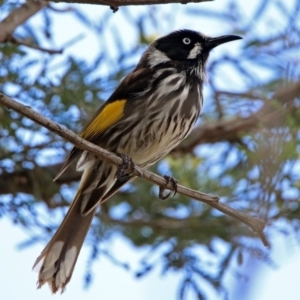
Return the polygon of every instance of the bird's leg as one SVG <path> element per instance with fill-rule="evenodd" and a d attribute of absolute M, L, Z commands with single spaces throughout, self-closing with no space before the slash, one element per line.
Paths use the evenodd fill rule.
<path fill-rule="evenodd" d="M 125 181 L 129 179 L 132 175 L 132 174 L 135 169 L 135 165 L 131 157 L 121 153 L 117 153 L 115 154 L 121 158 L 122 158 L 122 164 L 118 166 L 116 174 L 116 178 L 120 181 Z"/>
<path fill-rule="evenodd" d="M 170 183 L 171 183 L 174 189 L 174 191 L 172 197 L 176 195 L 177 191 L 177 187 L 178 181 L 174 178 L 170 176 L 166 175 L 162 176 L 166 179 L 166 182 L 165 186 L 166 186 Z M 165 188 L 161 186 L 159 188 L 159 199 L 164 200 L 168 198 L 172 194 L 171 190 L 168 194 L 165 195 Z"/>

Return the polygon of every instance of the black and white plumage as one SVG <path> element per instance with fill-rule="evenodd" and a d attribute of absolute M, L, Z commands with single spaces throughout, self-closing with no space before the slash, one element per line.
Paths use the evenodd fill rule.
<path fill-rule="evenodd" d="M 132 158 L 134 163 L 142 167 L 148 167 L 163 157 L 181 142 L 191 131 L 200 113 L 203 104 L 202 87 L 205 77 L 205 68 L 210 50 L 217 46 L 241 38 L 231 35 L 214 38 L 207 37 L 198 32 L 189 30 L 180 30 L 158 39 L 152 43 L 144 53 L 135 69 L 122 80 L 115 91 L 106 102 L 96 113 L 80 135 L 87 140 L 113 152 L 122 153 Z M 35 262 L 34 267 L 39 266 L 38 288 L 48 282 L 53 293 L 59 290 L 63 291 L 66 285 L 70 281 L 75 264 L 84 240 L 98 205 L 109 198 L 121 188 L 128 180 L 132 180 L 135 176 L 129 175 L 126 181 L 122 181 L 116 177 L 117 167 L 106 162 L 85 151 L 74 147 L 57 177 L 76 159 L 80 157 L 76 168 L 83 173 L 77 192 L 68 212 L 57 231 Z"/>

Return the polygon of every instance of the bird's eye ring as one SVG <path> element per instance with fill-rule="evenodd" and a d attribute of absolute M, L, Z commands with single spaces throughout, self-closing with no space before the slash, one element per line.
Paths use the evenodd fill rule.
<path fill-rule="evenodd" d="M 183 40 L 182 40 L 184 44 L 188 45 L 189 43 L 190 45 L 191 41 L 189 38 L 183 38 Z"/>

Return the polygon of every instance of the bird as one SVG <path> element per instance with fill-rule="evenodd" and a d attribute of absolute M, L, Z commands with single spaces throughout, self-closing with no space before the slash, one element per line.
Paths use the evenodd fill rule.
<path fill-rule="evenodd" d="M 165 156 L 181 142 L 191 131 L 198 118 L 203 105 L 203 85 L 206 79 L 206 67 L 209 55 L 212 49 L 222 44 L 242 38 L 235 35 L 225 35 L 217 37 L 209 37 L 198 31 L 184 29 L 172 32 L 155 40 L 148 47 L 142 55 L 136 67 L 122 80 L 109 98 L 98 110 L 80 134 L 81 137 L 97 145 L 121 156 L 125 165 L 137 166 L 147 168 Z M 76 171 L 82 171 L 82 176 L 76 194 L 64 219 L 54 235 L 35 262 L 33 268 L 38 270 L 38 288 L 48 282 L 51 292 L 63 291 L 70 280 L 79 254 L 93 218 L 99 205 L 111 197 L 125 184 L 134 179 L 135 175 L 120 168 L 88 152 L 74 146 L 65 161 L 55 180 L 77 159 Z M 172 183 L 176 189 L 176 180 L 166 176 L 167 181 Z"/>

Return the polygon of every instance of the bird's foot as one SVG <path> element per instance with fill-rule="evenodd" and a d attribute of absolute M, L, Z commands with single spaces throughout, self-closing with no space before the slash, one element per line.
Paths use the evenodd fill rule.
<path fill-rule="evenodd" d="M 121 153 L 116 153 L 121 159 L 122 157 L 122 164 L 118 166 L 117 171 L 115 177 L 120 181 L 125 181 L 129 179 L 132 175 L 132 174 L 135 169 L 135 165 L 131 157 Z"/>
<path fill-rule="evenodd" d="M 164 200 L 170 197 L 172 193 L 172 197 L 176 195 L 177 191 L 177 187 L 178 181 L 174 178 L 170 176 L 166 175 L 162 176 L 166 179 L 166 182 L 165 186 L 166 186 L 170 183 L 171 183 L 174 189 L 173 193 L 171 190 L 169 193 L 165 194 L 165 188 L 161 186 L 159 188 L 159 199 Z"/>

